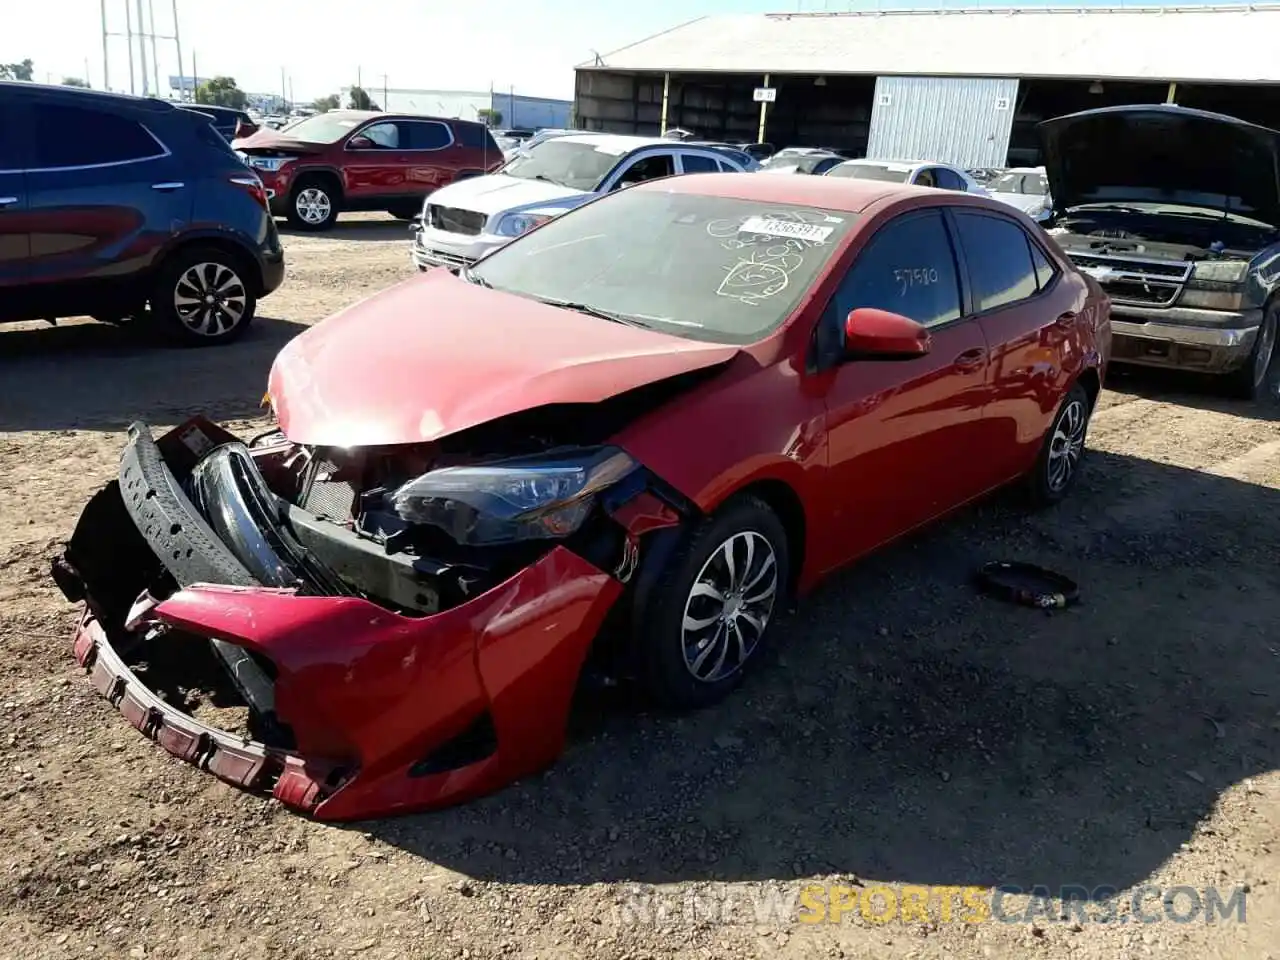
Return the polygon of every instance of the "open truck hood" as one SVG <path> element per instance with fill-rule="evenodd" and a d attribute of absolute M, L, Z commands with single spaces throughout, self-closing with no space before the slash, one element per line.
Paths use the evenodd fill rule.
<path fill-rule="evenodd" d="M 1280 132 L 1225 116 L 1171 105 L 1105 107 L 1052 119 L 1039 125 L 1044 160 L 1055 214 L 1085 203 L 1147 203 L 1197 207 L 1221 212 L 1230 211 L 1280 228 Z"/>
<path fill-rule="evenodd" d="M 384 291 L 328 319 L 292 340 L 279 354 L 270 373 L 268 392 L 283 432 L 292 441 L 309 445 L 355 447 L 427 442 L 506 415 L 549 404 L 595 403 L 638 387 L 725 362 L 739 352 L 737 347 L 698 342 L 609 321 L 471 284 L 444 270 L 434 270 Z"/>

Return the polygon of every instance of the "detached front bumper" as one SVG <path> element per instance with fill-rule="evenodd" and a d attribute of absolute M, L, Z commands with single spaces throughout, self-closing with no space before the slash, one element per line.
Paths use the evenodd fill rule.
<path fill-rule="evenodd" d="M 624 584 L 564 546 L 556 546 L 517 573 L 466 601 L 434 615 L 405 616 L 359 596 L 306 595 L 296 589 L 265 586 L 246 571 L 186 495 L 180 478 L 221 438 L 202 421 L 173 430 L 157 443 L 142 425 L 132 427 L 118 480 L 88 504 L 63 558 L 55 562 L 55 578 L 68 598 L 87 603 L 74 640 L 77 660 L 90 671 L 94 686 L 136 726 L 171 753 L 243 788 L 266 790 L 290 807 L 327 820 L 363 819 L 452 804 L 487 793 L 551 763 L 561 751 L 570 703 L 587 651 Z M 284 736 L 249 739 L 200 722 L 147 687 L 130 664 L 130 652 L 143 643 L 179 645 L 206 639 L 218 645 L 238 684 Z"/>
<path fill-rule="evenodd" d="M 468 236 L 443 231 L 418 222 L 413 225 L 413 241 L 411 255 L 414 263 L 422 270 L 439 266 L 454 268 L 468 266 L 489 252 L 508 243 L 510 238 L 487 234 Z"/>
<path fill-rule="evenodd" d="M 1241 311 L 1237 313 L 1187 308 L 1145 308 L 1113 305 L 1111 320 L 1113 337 L 1112 360 L 1121 363 L 1191 370 L 1214 374 L 1228 374 L 1246 363 L 1251 355 L 1262 319 L 1262 310 Z"/>

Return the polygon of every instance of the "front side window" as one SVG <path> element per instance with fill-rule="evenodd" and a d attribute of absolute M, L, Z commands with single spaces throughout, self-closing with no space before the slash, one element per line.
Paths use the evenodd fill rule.
<path fill-rule="evenodd" d="M 984 311 L 1007 305 L 1034 295 L 1038 289 L 1037 275 L 1031 256 L 1031 242 L 1020 226 L 1002 217 L 957 210 L 955 215 L 969 271 L 973 281 L 977 308 Z"/>
<path fill-rule="evenodd" d="M 27 136 L 0 136 L 0 171 L 18 171 L 28 166 L 25 151 Z M 17 105 L 0 102 L 0 131 L 19 131 L 28 129 L 22 123 L 22 108 Z"/>
<path fill-rule="evenodd" d="M 915 176 L 913 182 L 915 185 L 933 188 L 939 186 L 935 174 L 935 168 L 925 168 L 918 171 Z"/>
<path fill-rule="evenodd" d="M 603 179 L 618 163 L 625 151 L 617 149 L 608 142 L 574 141 L 552 138 L 532 146 L 523 147 L 501 170 L 502 174 L 523 179 L 540 180 L 583 192 L 595 191 Z"/>
<path fill-rule="evenodd" d="M 654 154 L 638 159 L 625 169 L 616 183 L 615 188 L 673 175 L 674 171 L 673 155 L 669 154 Z"/>
<path fill-rule="evenodd" d="M 358 136 L 369 140 L 377 149 L 399 149 L 401 145 L 401 135 L 397 124 L 393 122 L 382 122 L 373 124 L 361 130 Z M 360 146 L 367 149 L 362 143 Z"/>
<path fill-rule="evenodd" d="M 958 275 L 950 238 L 941 213 L 935 210 L 924 213 L 905 215 L 882 226 L 858 255 L 835 295 L 836 316 L 840 324 L 854 308 L 876 308 L 901 315 L 927 326 L 935 326 L 959 319 L 961 311 Z"/>
<path fill-rule="evenodd" d="M 841 163 L 827 172 L 827 176 L 874 180 L 888 182 L 905 183 L 910 171 L 903 169 L 895 169 L 885 165 L 862 163 Z"/>
<path fill-rule="evenodd" d="M 401 128 L 401 141 L 405 149 L 416 150 L 438 150 L 449 146 L 453 141 L 451 132 L 444 124 L 437 122 L 415 121 L 407 121 L 396 124 Z"/>
<path fill-rule="evenodd" d="M 730 198 L 645 190 L 627 190 L 606 196 L 554 219 L 485 257 L 469 271 L 473 278 L 494 288 L 533 299 L 576 304 L 617 316 L 617 320 L 692 339 L 733 344 L 753 343 L 786 322 L 823 269 L 837 254 L 857 217 L 846 212 Z"/>
<path fill-rule="evenodd" d="M 36 169 L 46 169 L 96 166 L 144 160 L 164 156 L 165 148 L 137 121 L 101 111 L 60 105 L 40 107 L 39 120 L 33 131 L 33 156 L 31 166 Z"/>

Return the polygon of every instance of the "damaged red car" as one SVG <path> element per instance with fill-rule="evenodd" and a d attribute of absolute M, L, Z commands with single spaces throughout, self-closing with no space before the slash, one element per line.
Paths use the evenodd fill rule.
<path fill-rule="evenodd" d="M 1058 502 L 1076 480 L 1091 412 L 1103 380 L 1110 339 L 1107 299 L 1023 213 L 979 197 L 871 181 L 708 175 L 644 182 L 549 221 L 459 273 L 435 269 L 362 302 L 296 337 L 276 359 L 267 388 L 278 429 L 247 442 L 200 418 L 155 437 L 145 424 L 132 425 L 116 479 L 89 502 L 53 574 L 68 599 L 86 602 L 74 649 L 100 691 L 169 752 L 320 819 L 351 820 L 446 805 L 484 794 L 550 764 L 561 750 L 572 696 L 587 663 L 643 684 L 658 702 L 687 709 L 717 702 L 759 658 L 781 612 L 828 572 L 996 487 L 1021 479 L 1039 503 Z M 188 702 L 205 659 L 227 678 L 244 723 L 229 730 Z"/>

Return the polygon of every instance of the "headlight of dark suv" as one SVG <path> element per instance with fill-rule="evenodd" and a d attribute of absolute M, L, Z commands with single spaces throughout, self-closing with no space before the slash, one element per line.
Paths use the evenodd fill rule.
<path fill-rule="evenodd" d="M 567 537 L 577 531 L 589 515 L 596 494 L 629 475 L 638 466 L 624 451 L 610 447 L 553 452 L 549 454 L 433 470 L 400 486 L 391 497 L 394 510 L 407 522 L 440 527 L 462 545 L 482 545 Z"/>

